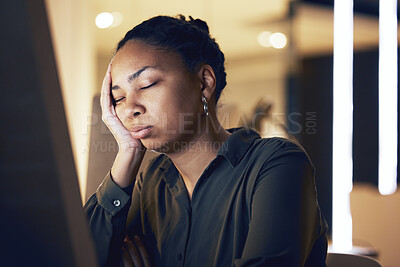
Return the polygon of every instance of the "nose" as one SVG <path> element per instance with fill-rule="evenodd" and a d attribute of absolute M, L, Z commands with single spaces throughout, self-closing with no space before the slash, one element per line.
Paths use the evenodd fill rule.
<path fill-rule="evenodd" d="M 145 109 L 143 105 L 139 100 L 137 96 L 138 95 L 128 95 L 126 101 L 126 105 L 125 114 L 127 118 L 135 118 L 145 113 Z"/>

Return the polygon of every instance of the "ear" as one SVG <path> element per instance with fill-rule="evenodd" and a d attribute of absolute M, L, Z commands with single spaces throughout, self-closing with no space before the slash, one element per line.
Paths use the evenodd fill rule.
<path fill-rule="evenodd" d="M 210 65 L 203 65 L 198 72 L 198 73 L 201 83 L 202 89 L 201 87 L 202 92 L 202 96 L 203 94 L 207 99 L 209 101 L 216 88 L 216 79 L 214 71 Z"/>

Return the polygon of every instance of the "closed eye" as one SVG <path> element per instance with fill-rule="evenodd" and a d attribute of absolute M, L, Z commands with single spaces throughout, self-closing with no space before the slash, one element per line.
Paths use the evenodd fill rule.
<path fill-rule="evenodd" d="M 113 104 L 116 105 L 116 104 L 124 99 L 125 99 L 125 97 L 121 97 L 121 98 L 114 100 L 113 99 Z"/>
<path fill-rule="evenodd" d="M 146 89 L 151 87 L 156 84 L 158 83 L 156 82 L 153 83 L 147 86 L 140 88 L 140 90 Z"/>

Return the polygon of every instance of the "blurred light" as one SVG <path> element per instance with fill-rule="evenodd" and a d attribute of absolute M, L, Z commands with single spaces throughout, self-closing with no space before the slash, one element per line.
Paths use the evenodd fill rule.
<path fill-rule="evenodd" d="M 113 21 L 110 27 L 115 27 L 119 26 L 122 22 L 123 18 L 122 14 L 118 12 L 113 12 L 111 13 L 113 17 Z"/>
<path fill-rule="evenodd" d="M 259 33 L 257 39 L 259 44 L 264 47 L 269 47 L 271 46 L 270 41 L 271 32 L 267 31 L 262 31 L 264 32 Z"/>
<path fill-rule="evenodd" d="M 352 83 L 353 67 L 353 0 L 334 0 L 334 66 L 333 75 L 334 79 L 333 84 L 333 123 L 332 180 L 333 199 L 332 200 L 332 246 L 334 251 L 349 251 L 352 247 L 352 221 L 350 207 L 350 199 L 349 195 L 352 189 L 352 184 L 353 162 L 352 156 L 353 114 L 353 101 L 352 97 L 353 91 Z"/>
<path fill-rule="evenodd" d="M 273 33 L 269 38 L 269 39 L 271 46 L 277 49 L 281 49 L 285 47 L 287 43 L 287 39 L 285 35 L 283 33 L 279 33 L 279 32 L 277 33 Z"/>
<path fill-rule="evenodd" d="M 398 112 L 397 93 L 398 79 L 397 74 L 398 70 L 397 53 L 397 0 L 381 0 L 379 3 L 379 168 L 379 176 L 378 184 L 379 192 L 383 195 L 388 195 L 394 193 L 397 187 L 397 131 L 397 116 Z"/>
<path fill-rule="evenodd" d="M 97 27 L 102 29 L 110 27 L 113 23 L 114 19 L 112 14 L 108 12 L 102 12 L 96 16 L 95 22 Z"/>
<path fill-rule="evenodd" d="M 287 37 L 282 33 L 276 32 L 278 33 L 272 33 L 268 31 L 264 31 L 260 33 L 259 33 L 257 37 L 257 40 L 260 45 L 264 47 L 272 47 L 277 49 L 281 49 L 285 47 L 287 43 Z"/>

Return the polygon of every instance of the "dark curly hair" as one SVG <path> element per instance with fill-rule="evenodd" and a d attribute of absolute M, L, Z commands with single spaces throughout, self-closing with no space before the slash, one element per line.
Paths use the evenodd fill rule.
<path fill-rule="evenodd" d="M 205 21 L 198 19 L 193 19 L 190 15 L 187 21 L 184 15 L 180 15 L 176 18 L 168 16 L 157 16 L 143 22 L 127 32 L 123 39 L 118 43 L 116 52 L 120 49 L 130 40 L 139 40 L 151 46 L 159 48 L 171 50 L 177 52 L 182 58 L 189 70 L 196 71 L 204 64 L 210 65 L 213 69 L 216 76 L 216 101 L 217 103 L 222 91 L 226 85 L 226 74 L 224 65 L 225 59 L 223 52 L 220 49 L 214 38 L 210 37 L 208 25 Z"/>

